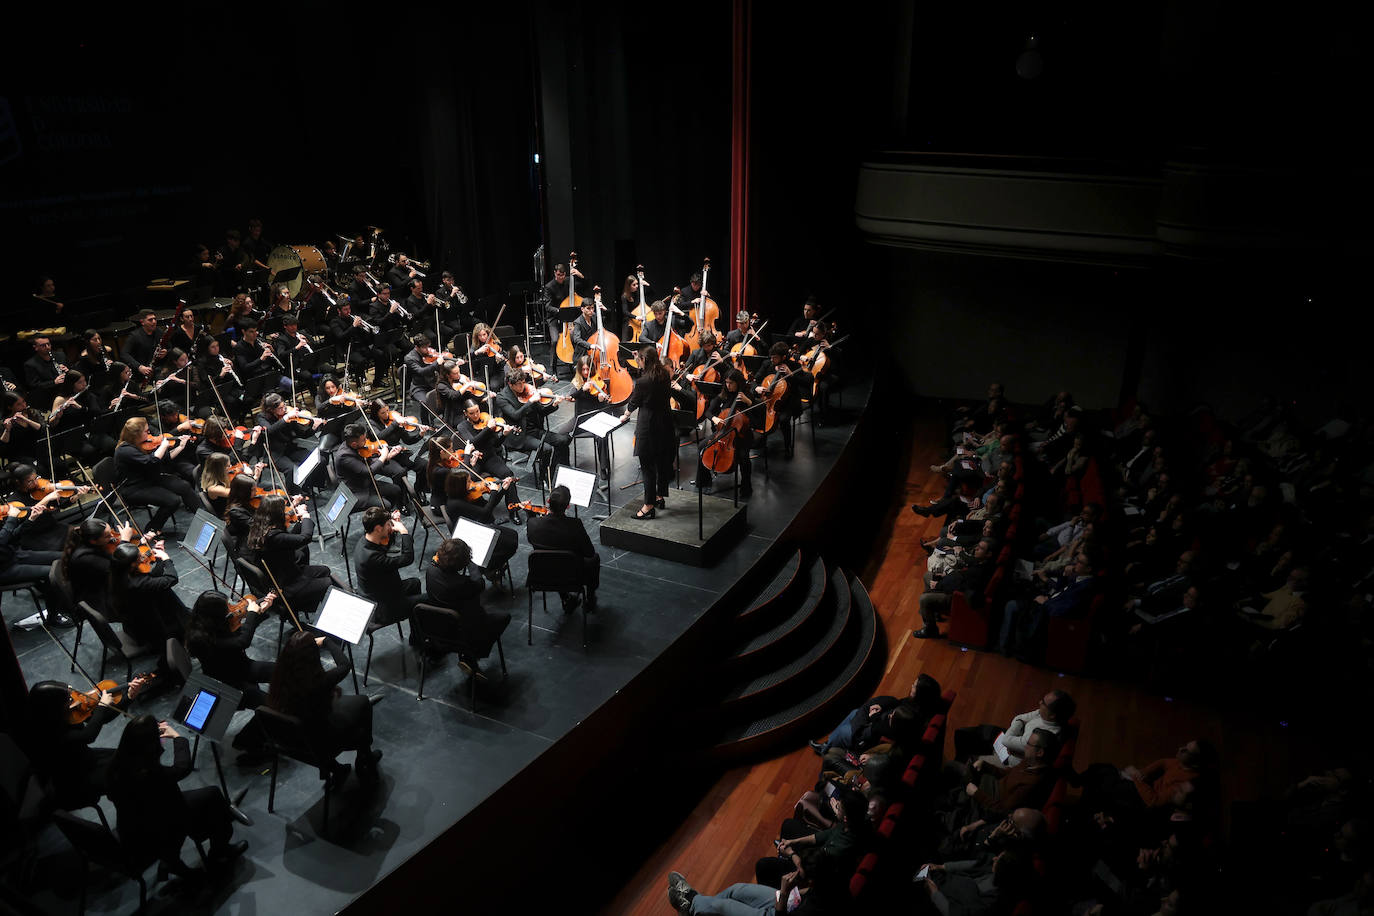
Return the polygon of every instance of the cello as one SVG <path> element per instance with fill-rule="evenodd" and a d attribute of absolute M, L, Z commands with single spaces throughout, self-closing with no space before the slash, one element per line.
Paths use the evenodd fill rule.
<path fill-rule="evenodd" d="M 714 300 L 710 298 L 707 289 L 707 283 L 710 267 L 710 258 L 705 258 L 702 272 L 702 287 L 695 306 L 690 313 L 693 328 L 684 336 L 690 350 L 699 349 L 701 331 L 710 329 L 714 332 L 720 316 L 719 308 Z"/>
<path fill-rule="evenodd" d="M 787 376 L 791 372 L 784 363 L 764 378 L 761 384 L 763 401 L 765 405 L 765 418 L 763 430 L 765 434 L 771 432 L 777 420 L 777 406 L 786 395 L 788 388 Z"/>
<path fill-rule="evenodd" d="M 561 362 L 572 364 L 574 355 L 574 348 L 572 340 L 572 323 L 565 320 L 555 348 L 555 354 Z M 568 308 L 580 309 L 582 300 L 575 292 L 575 283 L 577 259 L 577 252 L 570 252 L 568 270 L 569 294 L 560 305 L 560 310 Z"/>
<path fill-rule="evenodd" d="M 620 341 L 618 336 L 604 328 L 602 314 L 604 307 L 601 301 L 600 286 L 594 288 L 594 299 L 597 330 L 588 347 L 589 351 L 599 351 L 599 358 L 596 362 L 596 374 L 604 384 L 613 405 L 619 405 L 629 398 L 633 390 L 634 382 L 625 366 L 620 363 L 619 356 Z"/>
<path fill-rule="evenodd" d="M 735 447 L 737 438 L 746 428 L 749 421 L 744 411 L 739 411 L 739 401 L 743 397 L 743 393 L 737 393 L 729 409 L 724 410 L 715 418 L 722 422 L 717 430 L 713 441 L 702 450 L 701 459 L 703 466 L 714 473 L 720 474 L 729 472 L 735 466 L 736 456 Z"/>

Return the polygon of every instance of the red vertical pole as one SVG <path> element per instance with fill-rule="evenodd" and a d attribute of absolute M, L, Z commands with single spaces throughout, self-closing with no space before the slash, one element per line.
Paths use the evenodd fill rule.
<path fill-rule="evenodd" d="M 735 316 L 741 309 L 748 309 L 749 171 L 750 124 L 750 59 L 749 52 L 752 0 L 733 0 L 732 53 L 731 204 L 729 328 L 735 328 Z"/>

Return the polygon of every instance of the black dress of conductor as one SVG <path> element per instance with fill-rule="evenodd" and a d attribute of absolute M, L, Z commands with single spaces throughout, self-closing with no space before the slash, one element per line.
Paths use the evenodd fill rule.
<path fill-rule="evenodd" d="M 641 510 L 634 515 L 637 519 L 654 518 L 657 509 L 665 506 L 669 480 L 672 475 L 678 444 L 670 402 L 670 390 L 682 390 L 672 379 L 654 346 L 645 346 L 639 352 L 642 371 L 627 402 L 622 422 L 628 421 L 631 412 L 637 410 L 634 455 L 639 458 L 644 488 L 644 501 Z"/>

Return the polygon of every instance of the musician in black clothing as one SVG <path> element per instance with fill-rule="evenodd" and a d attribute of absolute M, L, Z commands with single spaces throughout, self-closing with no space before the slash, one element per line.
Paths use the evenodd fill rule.
<path fill-rule="evenodd" d="M 354 376 L 361 378 L 367 367 L 378 363 L 382 357 L 382 352 L 376 345 L 378 333 L 365 327 L 363 318 L 353 315 L 353 300 L 344 297 L 339 304 L 337 313 L 329 325 L 330 337 L 338 351 L 346 354 L 349 370 Z"/>
<path fill-rule="evenodd" d="M 803 338 L 808 336 L 811 329 L 819 319 L 820 312 L 818 303 L 814 297 L 808 297 L 804 303 L 802 316 L 792 322 L 785 333 L 790 337 L 798 337 Z"/>
<path fill-rule="evenodd" d="M 744 412 L 758 401 L 747 392 L 747 380 L 739 370 L 731 369 L 726 376 L 722 389 L 710 402 L 705 411 L 705 418 L 712 436 L 720 434 L 732 412 Z M 734 434 L 735 465 L 740 469 L 740 495 L 748 498 L 752 493 L 752 472 L 749 451 L 754 442 L 753 425 L 762 421 L 759 415 L 763 408 L 758 408 L 745 414 L 747 421 Z M 697 486 L 709 491 L 712 471 L 700 463 L 696 480 Z M 734 468 L 719 468 L 717 473 L 727 473 Z"/>
<path fill-rule="evenodd" d="M 468 471 L 463 468 L 453 468 L 443 475 L 443 492 L 435 491 L 436 501 L 442 498 L 445 512 L 450 519 L 465 518 L 486 525 L 494 525 L 496 510 L 504 508 L 513 522 L 517 519 L 516 511 L 508 508 L 518 503 L 517 495 L 513 492 L 515 477 L 480 481 L 473 481 Z M 490 560 L 483 574 L 494 582 L 498 581 L 502 571 L 518 547 L 518 538 L 513 528 L 498 526 Z"/>
<path fill-rule="evenodd" d="M 520 370 L 513 370 L 506 373 L 506 384 L 497 399 L 501 415 L 511 424 L 519 428 L 521 432 L 510 435 L 507 440 L 510 447 L 519 450 L 538 449 L 535 461 L 537 472 L 544 476 L 551 464 L 570 465 L 570 437 L 564 433 L 548 430 L 546 417 L 556 411 L 560 401 L 570 399 L 570 396 L 556 396 L 546 405 L 541 403 L 538 393 L 530 384 L 527 373 Z"/>
<path fill-rule="evenodd" d="M 677 439 L 669 400 L 671 391 L 683 391 L 674 381 L 653 346 L 644 346 L 639 352 L 642 370 L 620 421 L 628 422 L 631 412 L 638 410 L 636 425 L 635 455 L 639 458 L 644 486 L 644 503 L 635 517 L 641 519 L 654 518 L 657 508 L 665 508 L 669 481 L 677 454 Z"/>
<path fill-rule="evenodd" d="M 183 448 L 175 456 L 170 452 L 163 462 L 163 473 L 172 473 L 186 481 L 193 487 L 198 485 L 199 478 L 197 466 L 196 448 Z M 182 420 L 180 410 L 177 404 L 169 400 L 159 400 L 156 405 L 159 415 L 161 432 L 165 434 L 178 435 L 193 435 L 194 422 L 190 419 Z"/>
<path fill-rule="evenodd" d="M 110 545 L 137 537 L 132 525 L 117 532 L 105 522 L 95 518 L 88 518 L 70 526 L 62 553 L 60 570 L 65 581 L 70 583 L 75 601 L 88 603 L 92 608 L 103 613 L 107 611 L 106 593 L 110 564 Z"/>
<path fill-rule="evenodd" d="M 260 323 L 262 333 L 269 336 L 279 333 L 287 316 L 296 316 L 295 304 L 292 299 L 289 287 L 283 284 L 274 286 L 274 298 L 267 315 Z"/>
<path fill-rule="evenodd" d="M 234 360 L 222 355 L 220 339 L 213 337 L 207 337 L 202 339 L 203 351 L 191 374 L 197 404 L 208 406 L 215 411 L 227 411 L 230 417 L 236 419 L 244 415 L 244 390 Z"/>
<path fill-rule="evenodd" d="M 650 305 L 653 317 L 644 322 L 641 332 L 641 342 L 658 343 L 661 339 L 668 322 L 667 315 L 672 312 L 672 326 L 677 333 L 683 334 L 690 330 L 691 324 L 690 319 L 683 315 L 678 306 L 663 300 L 656 300 Z"/>
<path fill-rule="evenodd" d="M 809 374 L 802 371 L 799 363 L 792 357 L 789 345 L 784 341 L 778 341 L 771 346 L 769 352 L 771 367 L 760 370 L 758 381 L 762 382 L 769 374 L 775 376 L 775 383 L 766 388 L 761 384 L 754 387 L 753 392 L 761 400 L 766 399 L 778 381 L 786 381 L 787 389 L 776 409 L 777 423 L 781 427 L 785 452 L 790 457 L 793 447 L 793 440 L 791 419 L 799 413 L 802 394 L 809 394 Z"/>
<path fill-rule="evenodd" d="M 550 492 L 548 504 L 549 515 L 531 517 L 527 527 L 527 538 L 534 549 L 569 551 L 583 558 L 583 568 L 587 586 L 587 611 L 596 610 L 596 590 L 599 585 L 600 558 L 581 521 L 565 515 L 571 500 L 569 488 L 559 485 Z M 563 601 L 565 610 L 571 610 L 577 606 L 576 594 L 564 594 Z"/>
<path fill-rule="evenodd" d="M 553 266 L 553 278 L 543 286 L 546 319 L 548 324 L 550 340 L 556 340 L 561 332 L 562 324 L 558 316 L 559 310 L 563 303 L 569 296 L 568 268 L 565 264 L 560 263 Z M 585 279 L 575 266 L 572 270 L 572 275 L 578 279 Z"/>
<path fill-rule="evenodd" d="M 416 324 L 427 329 L 434 326 L 434 315 L 436 310 L 440 308 L 439 299 L 433 294 L 425 292 L 423 280 L 416 278 L 397 288 L 409 291 L 403 303 L 403 307 L 412 315 Z"/>
<path fill-rule="evenodd" d="M 246 274 L 253 265 L 252 255 L 242 246 L 242 237 L 238 230 L 231 229 L 226 231 L 224 245 L 218 249 L 217 256 L 219 275 L 216 292 L 220 296 L 234 295 L 244 287 Z"/>
<path fill-rule="evenodd" d="M 611 402 L 604 380 L 592 384 L 591 378 L 595 371 L 591 356 L 585 355 L 575 362 L 572 382 L 575 418 L 579 424 L 584 416 L 599 412 Z M 609 435 L 594 438 L 598 465 L 602 479 L 608 479 L 610 459 Z M 590 435 L 583 432 L 582 436 Z"/>
<path fill-rule="evenodd" d="M 413 348 L 406 353 L 403 360 L 408 380 L 408 398 L 417 402 L 424 402 L 425 397 L 434 389 L 435 376 L 441 365 L 439 354 L 426 334 L 418 334 L 410 338 Z M 459 365 L 463 364 L 463 360 L 459 359 L 454 361 Z"/>
<path fill-rule="evenodd" d="M 381 507 L 371 507 L 362 513 L 363 536 L 355 549 L 353 559 L 360 592 L 378 603 L 378 613 L 374 619 L 375 623 L 385 625 L 409 618 L 415 604 L 423 600 L 420 579 L 412 577 L 402 578 L 401 571 L 411 565 L 415 559 L 413 538 L 399 518 L 399 513 L 391 513 Z M 412 644 L 418 643 L 412 632 Z"/>
<path fill-rule="evenodd" d="M 262 232 L 263 227 L 260 219 L 254 218 L 247 223 L 247 234 L 242 241 L 242 247 L 250 259 L 251 265 L 260 269 L 268 269 L 267 264 L 273 247 L 272 243 L 263 237 Z"/>
<path fill-rule="evenodd" d="M 143 309 L 137 317 L 138 327 L 132 330 L 121 346 L 121 358 L 133 368 L 136 375 L 147 381 L 151 381 L 157 364 L 166 356 L 166 351 L 160 345 L 161 338 L 155 313 L 150 309 Z"/>
<path fill-rule="evenodd" d="M 306 335 L 300 332 L 298 316 L 293 313 L 283 314 L 280 323 L 281 330 L 272 342 L 273 352 L 279 362 L 286 367 L 288 372 L 293 372 L 296 385 L 308 391 L 313 387 L 314 381 L 312 373 L 316 363 L 316 359 L 312 345 Z"/>
<path fill-rule="evenodd" d="M 179 504 L 193 513 L 198 505 L 193 485 L 171 472 L 162 460 L 169 455 L 176 459 L 185 448 L 190 436 L 182 433 L 175 441 L 164 438 L 153 452 L 144 451 L 141 445 L 151 438 L 146 418 L 133 416 L 125 422 L 114 456 L 114 468 L 121 495 L 127 504 L 156 506 L 157 511 L 147 526 L 149 530 L 161 530 Z"/>
<path fill-rule="evenodd" d="M 463 418 L 466 402 L 471 394 L 475 394 L 472 388 L 472 383 L 463 376 L 460 362 L 456 360 L 446 360 L 440 363 L 440 368 L 435 375 L 435 386 L 432 392 L 424 398 L 425 414 L 434 425 L 444 424 L 451 428 L 456 428 Z"/>
<path fill-rule="evenodd" d="M 72 810 L 95 803 L 105 793 L 107 768 L 115 748 L 93 746 L 103 727 L 119 715 L 119 709 L 131 702 L 146 685 L 146 678 L 135 678 L 121 698 L 109 691 L 93 692 L 99 703 L 86 720 L 74 725 L 70 722 L 71 686 L 54 681 L 42 681 L 32 686 L 28 692 L 25 727 L 15 731 L 14 735 L 22 744 L 36 775 L 51 787 L 50 800 L 62 808 Z"/>
<path fill-rule="evenodd" d="M 111 349 L 103 343 L 100 333 L 93 329 L 87 329 L 82 334 L 84 347 L 74 367 L 83 373 L 93 389 L 102 390 L 107 386 L 114 361 Z"/>
<path fill-rule="evenodd" d="M 440 284 L 435 291 L 435 295 L 443 306 L 441 310 L 441 320 L 443 328 L 452 336 L 459 336 L 475 326 L 477 319 L 465 293 L 456 285 L 454 275 L 446 270 L 442 275 Z"/>
<path fill-rule="evenodd" d="M 408 256 L 403 253 L 397 253 L 395 264 L 387 270 L 386 279 L 391 286 L 397 289 L 404 289 L 409 287 L 411 281 L 418 278 L 418 272 L 409 262 Z"/>
<path fill-rule="evenodd" d="M 379 474 L 390 478 L 399 486 L 407 490 L 407 472 L 415 472 L 415 490 L 427 491 L 425 459 L 421 456 L 415 456 L 407 449 L 421 442 L 424 432 L 433 428 L 423 424 L 414 432 L 408 431 L 396 422 L 395 416 L 383 399 L 378 398 L 369 402 L 364 406 L 370 427 L 370 435 L 390 447 L 398 447 L 402 449 L 384 464 Z"/>
<path fill-rule="evenodd" d="M 169 351 L 176 349 L 189 354 L 196 352 L 199 341 L 202 335 L 206 333 L 205 329 L 197 325 L 194 311 L 183 302 L 179 306 L 176 315 L 176 324 L 172 329 L 165 345 Z"/>
<path fill-rule="evenodd" d="M 273 393 L 264 397 L 259 417 L 259 425 L 265 428 L 265 444 L 268 460 L 282 476 L 284 486 L 293 494 L 300 491 L 294 479 L 294 471 L 309 455 L 309 449 L 299 443 L 300 438 L 308 437 L 326 422 L 320 417 L 304 418 L 296 407 L 288 407 L 281 395 Z"/>
<path fill-rule="evenodd" d="M 31 464 L 37 461 L 45 428 L 44 412 L 31 408 L 22 394 L 7 392 L 0 398 L 0 413 L 4 417 L 3 428 L 0 432 L 0 453 L 11 462 L 20 461 Z"/>
<path fill-rule="evenodd" d="M 395 482 L 378 477 L 389 459 L 400 453 L 400 446 L 386 447 L 371 459 L 365 459 L 359 454 L 367 435 L 367 427 L 360 423 L 352 423 L 343 429 L 343 442 L 334 452 L 335 469 L 338 479 L 347 485 L 352 493 L 357 497 L 357 505 L 368 507 L 379 506 L 388 510 L 401 504 L 404 492 L 403 487 Z"/>
<path fill-rule="evenodd" d="M 736 327 L 729 331 L 726 337 L 725 348 L 728 350 L 735 345 L 744 342 L 753 327 L 753 316 L 746 310 L 741 310 L 736 317 Z M 750 336 L 750 342 L 754 344 L 756 349 L 761 349 L 761 343 Z"/>
<path fill-rule="evenodd" d="M 235 350 L 234 360 L 236 373 L 243 382 L 246 398 L 251 401 L 259 398 L 266 389 L 280 387 L 285 364 L 279 365 L 271 345 L 259 337 L 259 328 L 255 319 L 245 317 L 239 325 L 242 338 Z"/>
<path fill-rule="evenodd" d="M 299 521 L 288 531 L 286 520 L 286 499 L 279 495 L 264 495 L 261 499 L 248 534 L 240 548 L 243 553 L 252 558 L 267 576 L 270 587 L 278 591 L 286 608 L 298 618 L 314 613 L 331 585 L 343 586 L 325 565 L 309 565 L 302 561 L 302 553 L 308 549 L 314 534 L 314 522 L 304 504 L 295 508 Z"/>
<path fill-rule="evenodd" d="M 463 406 L 464 416 L 453 429 L 462 443 L 471 443 L 467 450 L 467 461 L 484 476 L 491 476 L 501 480 L 515 476 L 501 456 L 501 440 L 508 436 L 519 436 L 515 431 L 516 424 L 512 421 L 500 432 L 489 422 L 481 429 L 476 428 L 481 421 L 481 406 L 476 400 L 466 399 Z M 519 502 L 518 487 L 513 482 L 510 487 L 509 498 L 511 502 Z"/>
<path fill-rule="evenodd" d="M 510 613 L 486 612 L 479 601 L 484 588 L 482 578 L 471 564 L 471 548 L 463 540 L 447 539 L 438 549 L 435 560 L 426 570 L 426 602 L 457 612 L 471 640 L 472 655 L 460 654 L 459 661 L 469 673 L 478 671 L 478 658 L 485 657 L 511 621 Z M 490 568 L 501 569 L 494 552 Z M 502 546 L 498 538 L 497 551 Z"/>
<path fill-rule="evenodd" d="M 596 302 L 591 298 L 583 298 L 581 306 L 581 314 L 573 324 L 571 336 L 574 347 L 574 363 L 588 352 L 592 339 L 597 334 L 596 309 Z M 602 310 L 606 311 L 603 304 Z"/>
<path fill-rule="evenodd" d="M 229 602 L 225 595 L 216 591 L 204 591 L 192 607 L 187 627 L 186 647 L 191 656 L 200 661 L 203 672 L 208 676 L 240 689 L 243 695 L 238 708 L 255 709 L 266 701 L 266 692 L 259 686 L 270 682 L 274 671 L 274 662 L 249 658 L 246 651 L 252 644 L 253 635 L 276 596 L 270 592 L 263 600 L 248 600 L 237 630 L 231 628 Z"/>
<path fill-rule="evenodd" d="M 153 390 L 159 397 L 172 398 L 180 402 L 184 401 L 187 386 L 190 382 L 189 357 L 184 351 L 174 349 L 168 352 L 167 360 L 156 370 Z"/>
<path fill-rule="evenodd" d="M 33 403 L 40 405 L 51 405 L 55 397 L 57 388 L 65 379 L 67 367 L 59 363 L 53 356 L 51 338 L 45 336 L 32 339 L 34 354 L 23 365 L 25 389 Z"/>
<path fill-rule="evenodd" d="M 410 311 L 393 298 L 393 288 L 388 284 L 383 284 L 378 288 L 376 300 L 371 303 L 369 314 L 369 321 L 384 330 L 399 328 L 409 321 L 402 313 Z"/>

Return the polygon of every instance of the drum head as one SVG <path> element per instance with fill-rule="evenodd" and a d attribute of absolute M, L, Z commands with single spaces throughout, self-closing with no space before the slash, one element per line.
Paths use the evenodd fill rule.
<path fill-rule="evenodd" d="M 294 275 L 282 281 L 287 287 L 293 299 L 298 298 L 302 291 L 307 289 L 306 276 L 313 273 L 323 273 L 328 265 L 319 249 L 313 246 L 295 245 L 297 246 L 279 246 L 273 249 L 267 260 L 270 273 L 270 282 L 277 283 L 276 276 L 279 272 L 295 268 Z"/>

